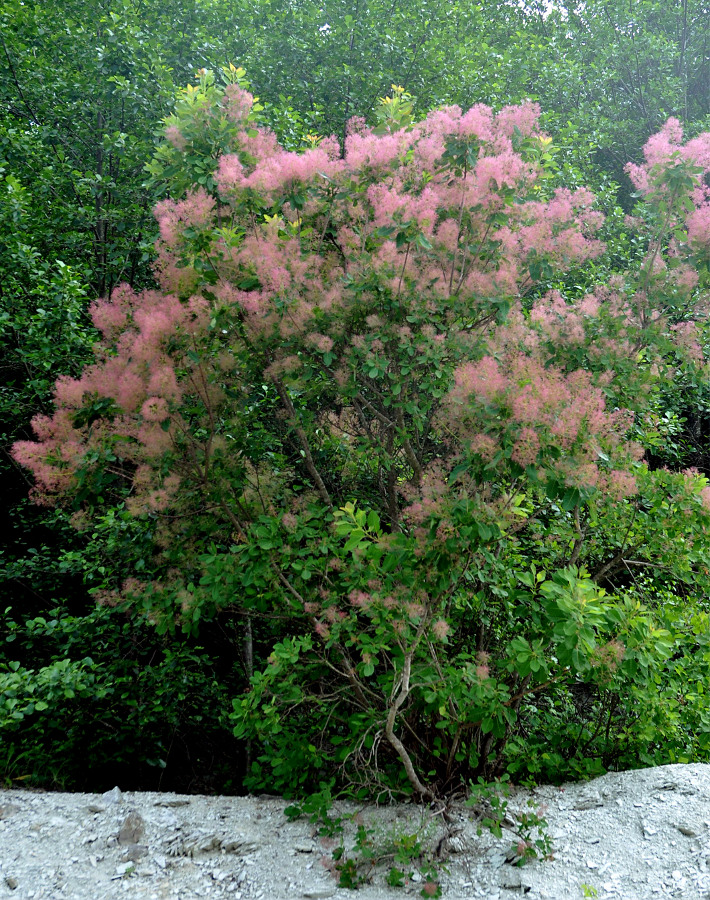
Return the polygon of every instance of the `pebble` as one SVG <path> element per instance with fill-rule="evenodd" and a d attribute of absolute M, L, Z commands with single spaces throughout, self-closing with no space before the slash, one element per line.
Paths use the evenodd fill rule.
<path fill-rule="evenodd" d="M 312 842 L 300 842 L 294 845 L 294 851 L 301 853 L 312 853 L 314 850 L 314 846 Z"/>
<path fill-rule="evenodd" d="M 17 805 L 9 803 L 0 805 L 0 821 L 9 818 L 14 815 L 20 811 L 21 807 Z"/>
<path fill-rule="evenodd" d="M 604 803 L 603 799 L 598 794 L 587 797 L 581 799 L 574 804 L 572 808 L 575 810 L 582 811 L 603 807 Z"/>
<path fill-rule="evenodd" d="M 122 877 L 135 869 L 135 866 L 133 862 L 126 862 L 116 866 L 115 872 L 117 877 Z"/>
<path fill-rule="evenodd" d="M 136 811 L 132 810 L 122 822 L 117 838 L 119 844 L 124 845 L 128 844 L 133 845 L 140 843 L 145 833 L 145 823 L 141 815 Z"/>
<path fill-rule="evenodd" d="M 143 845 L 133 844 L 127 847 L 121 857 L 122 862 L 137 862 L 144 858 L 148 853 L 148 847 Z"/>
<path fill-rule="evenodd" d="M 105 801 L 109 804 L 113 804 L 118 803 L 122 800 L 122 793 L 118 786 L 116 786 L 109 791 L 106 791 L 102 796 Z"/>
<path fill-rule="evenodd" d="M 511 869 L 502 876 L 500 883 L 501 887 L 508 890 L 515 890 L 521 893 L 526 893 L 532 889 L 532 883 L 529 878 L 525 877 L 523 872 L 519 869 Z"/>

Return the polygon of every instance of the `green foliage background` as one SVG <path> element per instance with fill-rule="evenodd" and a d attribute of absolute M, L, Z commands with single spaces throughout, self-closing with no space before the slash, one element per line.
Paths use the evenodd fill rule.
<path fill-rule="evenodd" d="M 246 684 L 250 666 L 230 622 L 216 613 L 201 623 L 199 635 L 161 637 L 147 620 L 120 607 L 95 609 L 94 592 L 111 588 L 127 572 L 141 573 L 150 557 L 151 529 L 129 521 L 120 504 L 106 508 L 100 527 L 78 534 L 69 522 L 70 511 L 48 511 L 28 503 L 28 477 L 10 460 L 11 442 L 30 435 L 31 416 L 49 409 L 55 377 L 80 372 L 95 338 L 86 313 L 88 302 L 125 281 L 138 288 L 150 285 L 156 228 L 151 211 L 161 187 L 143 169 L 154 153 L 156 128 L 172 107 L 177 90 L 203 66 L 243 65 L 283 146 L 299 149 L 309 133 L 342 135 L 351 115 L 370 117 L 378 99 L 396 83 L 414 95 L 418 115 L 440 103 L 508 105 L 529 98 L 540 102 L 557 150 L 555 176 L 560 184 L 593 186 L 607 212 L 607 254 L 590 270 L 567 276 L 565 290 L 580 293 L 604 272 L 623 268 L 640 253 L 641 241 L 623 222 L 634 201 L 622 165 L 639 159 L 644 142 L 671 114 L 683 120 L 688 136 L 710 127 L 710 17 L 705 0 L 566 0 L 557 4 L 431 0 L 279 3 L 256 0 L 57 0 L 45 4 L 3 0 L 0 11 L 0 519 L 8 524 L 0 554 L 0 730 L 0 778 L 74 788 L 111 787 L 117 764 L 125 787 L 236 790 L 242 787 L 252 734 L 235 741 L 225 710 Z M 688 730 L 686 711 L 705 707 L 706 611 L 672 586 L 655 585 L 671 641 L 673 679 L 662 689 L 640 761 L 646 763 L 707 757 L 706 733 Z M 604 765 L 593 732 L 566 695 L 549 708 L 528 709 L 529 734 L 546 734 L 545 744 L 520 743 L 530 773 L 593 774 Z M 708 385 L 697 380 L 671 386 L 659 397 L 655 433 L 644 435 L 657 461 L 677 470 L 692 464 L 708 474 Z M 264 626 L 255 636 L 257 653 L 268 654 L 279 629 Z M 679 646 L 689 620 L 698 651 L 682 654 Z M 632 765 L 636 757 L 621 751 L 607 763 Z M 299 652 L 284 634 L 283 654 Z M 286 790 L 290 781 L 274 772 L 275 785 Z M 658 535 L 659 550 L 677 536 Z"/>

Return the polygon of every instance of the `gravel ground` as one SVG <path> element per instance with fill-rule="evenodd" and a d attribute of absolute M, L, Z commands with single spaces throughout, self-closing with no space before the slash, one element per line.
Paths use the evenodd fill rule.
<path fill-rule="evenodd" d="M 339 839 L 320 838 L 306 818 L 291 822 L 284 816 L 285 801 L 271 797 L 212 797 L 149 793 L 123 793 L 117 787 L 102 795 L 0 790 L 0 896 L 26 900 L 110 900 L 114 898 L 274 900 L 289 898 L 383 900 L 420 895 L 427 879 L 412 862 L 404 888 L 387 887 L 388 866 L 377 867 L 357 893 L 338 887 L 332 854 Z M 394 839 L 415 834 L 438 860 L 443 898 L 502 900 L 522 895 L 532 900 L 579 900 L 588 896 L 608 900 L 653 900 L 658 897 L 710 898 L 710 765 L 677 765 L 624 773 L 611 773 L 590 783 L 512 792 L 502 839 L 485 832 L 478 837 L 476 812 L 464 807 L 451 809 L 448 822 L 435 810 L 410 804 L 383 808 L 341 806 L 332 815 L 359 815 L 354 822 L 348 820 L 344 839 L 346 852 L 352 845 L 358 823 L 371 830 L 373 846 L 382 850 Z M 554 857 L 515 867 L 513 850 L 520 838 L 514 832 L 515 814 L 542 807 Z"/>

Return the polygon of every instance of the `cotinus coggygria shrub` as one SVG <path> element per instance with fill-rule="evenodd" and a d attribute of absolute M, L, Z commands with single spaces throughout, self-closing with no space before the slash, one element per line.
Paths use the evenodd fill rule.
<path fill-rule="evenodd" d="M 669 669 L 705 639 L 702 608 L 689 617 L 657 602 L 660 589 L 676 599 L 706 585 L 710 490 L 701 474 L 652 471 L 643 459 L 654 391 L 680 368 L 704 367 L 701 324 L 708 253 L 710 136 L 685 143 L 673 121 L 648 144 L 646 163 L 631 172 L 645 198 L 633 226 L 645 235 L 649 250 L 636 271 L 620 272 L 581 297 L 565 289 L 565 274 L 604 253 L 597 235 L 603 219 L 589 190 L 554 187 L 550 139 L 538 131 L 536 105 L 437 109 L 414 122 L 411 100 L 400 88 L 379 104 L 375 128 L 353 119 L 344 145 L 314 136 L 302 153 L 284 151 L 264 127 L 239 70 L 230 69 L 222 88 L 208 72 L 181 96 L 149 171 L 167 190 L 155 211 L 160 227 L 158 290 L 135 293 L 125 286 L 92 306 L 100 339 L 82 376 L 57 381 L 55 415 L 34 420 L 37 441 L 16 444 L 14 458 L 33 471 L 39 502 L 74 502 L 80 527 L 109 499 L 154 523 L 155 556 L 151 572 L 134 573 L 100 600 L 133 604 L 166 631 L 228 610 L 243 623 L 246 656 L 254 665 L 250 692 L 234 700 L 234 728 L 253 748 L 249 785 L 295 791 L 333 780 L 368 791 L 440 796 L 471 777 L 513 772 L 587 771 L 655 753 L 659 733 L 680 753 L 692 743 Z"/>

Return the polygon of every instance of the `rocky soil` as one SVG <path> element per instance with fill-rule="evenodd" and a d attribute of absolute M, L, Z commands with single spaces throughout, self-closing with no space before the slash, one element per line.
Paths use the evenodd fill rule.
<path fill-rule="evenodd" d="M 344 837 L 322 838 L 306 818 L 291 822 L 284 816 L 285 801 L 271 797 L 213 797 L 121 792 L 117 787 L 101 795 L 46 793 L 0 789 L 0 896 L 26 900 L 110 900 L 114 898 L 246 900 L 284 900 L 290 898 L 381 900 L 419 896 L 427 883 L 426 859 L 413 859 L 403 888 L 388 887 L 385 880 L 391 865 L 386 862 L 373 870 L 357 893 L 338 886 L 333 853 L 343 840 L 346 859 L 350 855 L 358 824 L 365 826 L 374 849 L 383 854 L 393 843 L 420 840 L 439 871 L 443 898 L 502 900 L 522 895 L 532 900 L 573 900 L 589 897 L 611 900 L 651 900 L 662 897 L 710 899 L 710 765 L 681 765 L 624 773 L 613 773 L 588 783 L 559 788 L 547 786 L 511 794 L 501 839 L 477 830 L 482 809 L 454 808 L 447 818 L 437 810 L 409 805 L 382 808 L 343 806 L 331 814 L 348 817 Z M 554 858 L 515 866 L 520 814 L 542 808 Z"/>

